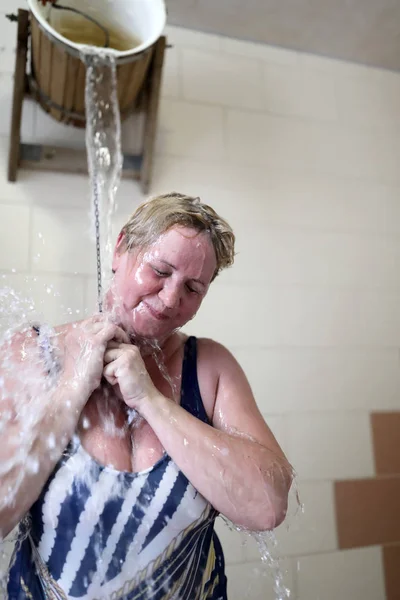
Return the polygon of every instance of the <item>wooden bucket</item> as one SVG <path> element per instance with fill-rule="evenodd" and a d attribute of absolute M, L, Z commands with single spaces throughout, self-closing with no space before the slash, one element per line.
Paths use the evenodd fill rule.
<path fill-rule="evenodd" d="M 49 113 L 55 120 L 78 127 L 85 127 L 85 84 L 86 68 L 80 57 L 81 45 L 64 37 L 48 23 L 49 10 L 59 13 L 67 11 L 56 10 L 49 5 L 43 7 L 40 0 L 27 0 L 31 11 L 31 71 L 30 86 L 32 94 L 45 111 Z M 106 25 L 110 21 L 110 27 L 131 33 L 139 41 L 133 49 L 114 51 L 117 67 L 118 96 L 122 120 L 130 114 L 134 108 L 146 77 L 152 57 L 155 43 L 161 34 L 165 24 L 165 8 L 163 0 L 126 0 L 113 0 L 113 9 L 112 22 L 110 16 L 100 11 L 102 0 L 62 0 L 62 6 L 76 6 L 88 15 L 93 10 L 97 20 Z M 127 24 L 127 14 L 138 17 L 138 6 L 142 5 L 148 10 L 149 5 L 156 6 L 158 1 L 158 10 L 149 28 L 148 21 L 153 17 L 148 12 L 139 16 L 138 23 Z M 136 4 L 135 11 L 131 14 L 132 2 Z M 103 0 L 106 8 L 111 4 Z M 122 22 L 118 24 L 118 13 Z M 124 5 L 128 7 L 126 12 Z M 144 35 L 148 36 L 143 40 Z"/>

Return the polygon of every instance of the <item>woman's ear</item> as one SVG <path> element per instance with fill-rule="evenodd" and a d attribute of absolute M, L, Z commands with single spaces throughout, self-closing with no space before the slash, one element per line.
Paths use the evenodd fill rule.
<path fill-rule="evenodd" d="M 112 271 L 115 273 L 119 265 L 122 254 L 124 249 L 125 235 L 123 231 L 121 231 L 118 236 L 114 251 L 112 265 Z"/>

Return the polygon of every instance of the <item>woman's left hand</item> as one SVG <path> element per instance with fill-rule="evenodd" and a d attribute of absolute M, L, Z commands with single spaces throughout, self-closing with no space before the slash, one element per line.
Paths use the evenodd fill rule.
<path fill-rule="evenodd" d="M 113 386 L 118 386 L 121 397 L 128 407 L 136 410 L 140 413 L 140 409 L 143 403 L 158 393 L 149 375 L 139 350 L 136 346 L 112 341 L 108 345 L 104 357 L 105 366 L 103 372 L 105 379 Z"/>

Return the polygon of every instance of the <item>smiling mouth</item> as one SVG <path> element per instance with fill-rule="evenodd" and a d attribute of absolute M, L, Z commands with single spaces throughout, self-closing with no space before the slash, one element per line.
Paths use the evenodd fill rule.
<path fill-rule="evenodd" d="M 155 310 L 149 305 L 146 303 L 144 303 L 145 306 L 150 314 L 156 319 L 160 321 L 165 321 L 169 319 L 170 318 L 166 315 L 162 313 L 160 313 Z"/>

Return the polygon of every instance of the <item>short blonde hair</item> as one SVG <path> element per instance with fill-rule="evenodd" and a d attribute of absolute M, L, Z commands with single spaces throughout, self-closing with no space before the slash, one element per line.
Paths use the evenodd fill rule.
<path fill-rule="evenodd" d="M 217 266 L 213 278 L 217 276 L 220 271 L 232 265 L 234 261 L 234 251 L 235 237 L 231 227 L 223 218 L 219 216 L 213 208 L 201 202 L 199 198 L 172 192 L 167 194 L 154 197 L 139 205 L 122 229 L 124 236 L 122 250 L 130 250 L 147 247 L 154 243 L 158 237 L 176 225 L 191 228 L 200 232 L 208 232 L 216 254 Z"/>

